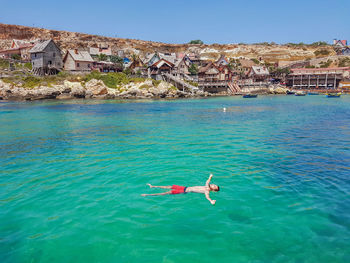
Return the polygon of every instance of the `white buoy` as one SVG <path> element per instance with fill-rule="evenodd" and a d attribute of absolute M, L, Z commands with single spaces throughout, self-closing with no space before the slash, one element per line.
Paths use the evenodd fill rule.
<path fill-rule="evenodd" d="M 224 112 L 226 112 L 226 108 L 224 106 L 223 111 Z"/>

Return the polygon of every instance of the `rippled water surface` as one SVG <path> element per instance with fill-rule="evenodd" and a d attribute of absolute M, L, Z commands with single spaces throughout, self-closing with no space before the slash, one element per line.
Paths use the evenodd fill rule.
<path fill-rule="evenodd" d="M 245 100 L 240 97 L 169 101 L 86 101 L 15 103 L 0 103 L 0 262 L 350 262 L 350 95 L 332 99 L 321 96 L 276 96 Z M 191 194 L 141 198 L 141 193 L 155 193 L 161 191 L 147 188 L 146 183 L 158 185 L 203 185 L 210 172 L 214 174 L 213 182 L 221 187 L 221 192 L 210 194 L 217 202 L 214 207 L 200 194 Z"/>

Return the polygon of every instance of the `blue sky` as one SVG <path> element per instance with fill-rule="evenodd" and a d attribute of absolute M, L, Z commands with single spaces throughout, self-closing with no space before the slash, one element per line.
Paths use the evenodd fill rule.
<path fill-rule="evenodd" d="M 244 43 L 267 42 L 285 43 L 292 42 L 297 43 L 302 42 L 309 43 L 320 40 L 330 42 L 333 38 L 344 39 L 350 39 L 350 0 L 293 0 L 289 1 L 279 0 L 230 0 L 218 0 L 214 1 L 202 0 L 153 0 L 146 1 L 136 0 L 132 1 L 106 0 L 102 1 L 94 0 L 62 0 L 58 1 L 38 0 L 1 0 L 0 23 L 14 24 L 94 34 L 117 37 L 157 41 L 169 43 L 185 43 L 193 39 L 200 39 L 207 43 Z"/>

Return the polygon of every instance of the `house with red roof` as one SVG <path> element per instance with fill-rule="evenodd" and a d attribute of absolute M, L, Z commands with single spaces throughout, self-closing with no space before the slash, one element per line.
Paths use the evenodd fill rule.
<path fill-rule="evenodd" d="M 31 41 L 19 40 L 13 39 L 13 40 L 9 49 L 1 50 L 0 51 L 0 57 L 6 59 L 10 59 L 17 58 L 23 61 L 30 61 L 30 55 L 29 50 L 34 47 L 34 46 L 38 41 L 39 40 Z"/>
<path fill-rule="evenodd" d="M 151 77 L 156 80 L 161 80 L 162 78 L 162 74 L 165 73 L 171 73 L 175 65 L 174 64 L 174 63 L 168 61 L 163 58 L 162 58 L 150 66 L 149 66 L 148 70 L 150 77 Z"/>
<path fill-rule="evenodd" d="M 334 39 L 333 41 L 333 45 L 340 47 L 346 47 L 347 45 L 347 40 L 340 40 Z"/>

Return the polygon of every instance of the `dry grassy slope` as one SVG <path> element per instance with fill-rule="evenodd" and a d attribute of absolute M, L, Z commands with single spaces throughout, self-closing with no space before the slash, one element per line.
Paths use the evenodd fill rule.
<path fill-rule="evenodd" d="M 112 47 L 113 51 L 124 49 L 127 53 L 131 54 L 138 51 L 142 53 L 155 51 L 164 52 L 182 52 L 197 51 L 209 59 L 217 59 L 221 54 L 225 54 L 229 57 L 238 57 L 242 56 L 250 58 L 261 58 L 268 62 L 301 60 L 309 58 L 315 58 L 314 52 L 318 48 L 307 46 L 297 47 L 293 47 L 285 45 L 241 45 L 235 44 L 219 45 L 220 44 L 207 45 L 170 44 L 155 42 L 130 39 L 114 38 L 87 34 L 30 27 L 14 25 L 0 24 L 0 50 L 9 47 L 12 39 L 47 39 L 51 38 L 55 40 L 63 50 L 75 48 L 85 49 L 84 48 L 97 46 L 100 43 L 104 43 Z M 325 47 L 330 50 L 330 55 L 335 55 L 333 47 Z"/>

